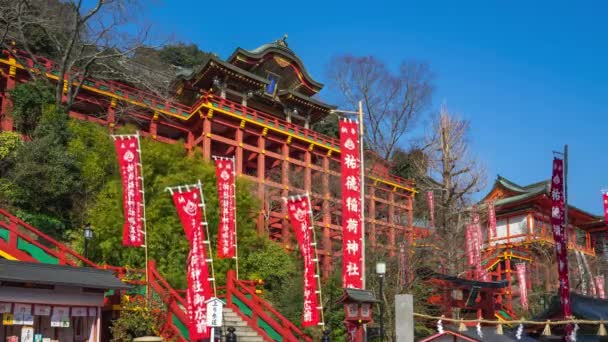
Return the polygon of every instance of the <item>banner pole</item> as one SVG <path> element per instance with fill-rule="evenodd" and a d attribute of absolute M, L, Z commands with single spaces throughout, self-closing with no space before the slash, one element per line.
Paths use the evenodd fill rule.
<path fill-rule="evenodd" d="M 233 210 L 234 220 L 234 239 L 235 257 L 236 277 L 237 281 L 239 278 L 238 243 L 237 217 L 237 212 L 236 189 L 236 175 L 237 177 L 236 169 L 235 156 L 232 157 L 233 171 L 233 180 L 234 182 L 232 192 L 233 190 L 233 202 L 234 206 Z"/>
<path fill-rule="evenodd" d="M 148 244 L 147 239 L 147 226 L 145 204 L 144 176 L 143 171 L 143 163 L 141 151 L 142 150 L 140 136 L 139 131 L 136 131 L 136 135 L 138 143 L 139 163 L 141 181 L 142 207 L 143 216 L 144 238 L 144 242 L 145 266 L 146 294 L 147 301 L 149 306 L 150 293 L 149 274 Z"/>
<path fill-rule="evenodd" d="M 359 124 L 359 128 L 360 162 L 360 167 L 361 201 L 361 217 L 362 261 L 362 288 L 365 289 L 366 287 L 366 244 L 365 237 L 366 239 L 365 226 L 365 178 L 364 147 L 363 104 L 360 100 L 358 106 Z"/>
<path fill-rule="evenodd" d="M 213 260 L 209 230 L 207 218 L 206 213 L 206 206 L 203 193 L 201 180 L 199 178 L 197 185 L 201 199 L 201 204 L 203 215 L 203 222 L 200 223 L 205 227 L 206 238 L 203 242 L 204 244 L 206 240 L 207 248 L 208 258 L 211 269 L 211 279 L 210 279 L 213 283 L 213 297 L 217 297 L 216 285 L 214 269 Z"/>
<path fill-rule="evenodd" d="M 306 196 L 308 204 L 311 225 L 310 229 L 312 232 L 312 242 L 314 247 L 315 255 L 316 276 L 317 282 L 318 300 L 319 306 L 315 309 L 320 311 L 321 319 L 321 326 L 323 331 L 325 326 L 324 313 L 323 307 L 322 292 L 320 273 L 319 259 L 318 252 L 316 236 L 313 212 L 312 210 L 312 206 L 309 194 L 307 192 Z"/>

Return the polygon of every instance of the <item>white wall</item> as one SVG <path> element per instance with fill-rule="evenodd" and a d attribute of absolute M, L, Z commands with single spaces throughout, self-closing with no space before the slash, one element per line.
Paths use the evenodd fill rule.
<path fill-rule="evenodd" d="M 496 229 L 497 233 L 497 238 L 499 239 L 504 238 L 497 243 L 507 243 L 506 239 L 507 235 L 511 236 L 523 234 L 527 234 L 529 231 L 527 225 L 527 215 L 524 214 L 508 218 L 508 230 L 507 227 L 507 219 L 501 218 L 497 219 L 497 225 Z M 516 242 L 524 240 L 526 236 L 521 236 L 523 237 L 512 238 L 507 241 L 511 242 Z"/>

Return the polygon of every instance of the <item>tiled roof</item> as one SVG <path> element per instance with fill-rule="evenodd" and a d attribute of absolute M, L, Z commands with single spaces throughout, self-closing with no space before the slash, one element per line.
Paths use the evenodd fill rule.
<path fill-rule="evenodd" d="M 63 265 L 58 265 L 13 261 L 0 259 L 0 282 L 12 282 L 42 284 L 70 286 L 103 289 L 125 289 L 130 287 L 118 279 L 109 271 L 86 267 L 75 267 Z"/>

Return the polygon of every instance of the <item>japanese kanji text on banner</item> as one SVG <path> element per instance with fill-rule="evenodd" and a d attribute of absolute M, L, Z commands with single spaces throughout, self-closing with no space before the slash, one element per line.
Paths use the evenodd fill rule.
<path fill-rule="evenodd" d="M 435 227 L 434 207 L 434 195 L 432 191 L 427 191 L 427 204 L 429 208 L 429 215 L 430 227 Z"/>
<path fill-rule="evenodd" d="M 496 222 L 495 202 L 489 202 L 488 205 L 488 244 L 490 244 L 490 241 L 496 238 L 497 237 Z"/>
<path fill-rule="evenodd" d="M 215 160 L 216 168 L 217 183 L 220 217 L 218 231 L 218 258 L 231 258 L 235 257 L 236 243 L 236 216 L 235 193 L 235 180 L 234 159 L 229 159 L 219 158 Z"/>
<path fill-rule="evenodd" d="M 362 213 L 361 192 L 361 159 L 359 147 L 359 141 L 358 122 L 347 120 L 340 121 L 341 172 L 342 194 L 342 226 L 343 236 L 342 243 L 343 257 L 342 262 L 343 288 L 363 288 L 363 283 L 362 226 L 361 218 Z"/>
<path fill-rule="evenodd" d="M 524 263 L 519 263 L 514 267 L 516 267 L 517 279 L 518 279 L 520 295 L 520 302 L 524 310 L 528 310 L 527 288 L 526 275 L 526 264 Z"/>
<path fill-rule="evenodd" d="M 173 200 L 177 209 L 178 215 L 190 244 L 190 250 L 187 265 L 187 280 L 188 284 L 187 295 L 187 310 L 190 322 L 189 327 L 189 333 L 192 340 L 204 339 L 210 337 L 210 329 L 207 324 L 207 306 L 205 302 L 212 297 L 212 288 L 210 283 L 208 259 L 205 247 L 208 243 L 203 229 L 202 206 L 201 190 L 196 186 L 190 186 L 186 188 L 179 187 L 178 191 L 172 192 Z"/>
<path fill-rule="evenodd" d="M 139 140 L 137 135 L 128 135 L 124 136 L 111 136 L 114 140 L 118 159 L 123 189 L 123 206 L 125 219 L 125 223 L 123 229 L 123 246 L 140 247 L 144 244 L 143 232 L 144 218 L 143 188 L 142 184 L 141 163 Z"/>
<path fill-rule="evenodd" d="M 558 158 L 554 158 L 553 165 L 553 171 L 551 181 L 551 221 L 557 258 L 559 282 L 559 295 L 563 310 L 564 316 L 568 317 L 572 315 L 570 304 L 568 267 L 567 250 L 567 237 L 565 217 L 564 188 L 564 169 L 563 160 Z"/>
<path fill-rule="evenodd" d="M 311 208 L 308 196 L 295 196 L 287 198 L 287 205 L 289 217 L 292 224 L 304 263 L 304 304 L 302 320 L 302 327 L 316 326 L 320 321 L 320 303 L 317 296 L 319 289 L 317 281 L 318 275 L 316 271 L 315 263 L 317 259 L 313 247 L 314 240 L 313 227 L 311 223 Z"/>

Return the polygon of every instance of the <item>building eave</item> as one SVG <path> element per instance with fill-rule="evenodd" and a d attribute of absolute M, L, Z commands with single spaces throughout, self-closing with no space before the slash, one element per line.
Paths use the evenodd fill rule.
<path fill-rule="evenodd" d="M 323 88 L 324 84 L 314 80 L 305 67 L 304 64 L 298 56 L 293 53 L 286 52 L 285 49 L 274 46 L 274 44 L 267 44 L 265 48 L 253 50 L 246 50 L 240 47 L 235 50 L 231 56 L 227 59 L 228 63 L 235 63 L 240 55 L 250 59 L 257 60 L 263 59 L 267 55 L 272 54 L 276 54 L 282 57 L 290 60 L 295 63 L 298 69 L 302 74 L 307 83 L 316 88 L 316 92 Z"/>

